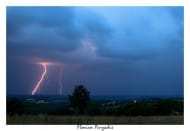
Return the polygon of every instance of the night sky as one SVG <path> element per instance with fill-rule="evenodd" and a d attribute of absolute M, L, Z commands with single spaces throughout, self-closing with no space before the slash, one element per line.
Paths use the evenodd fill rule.
<path fill-rule="evenodd" d="M 47 73 L 36 94 L 59 94 L 60 74 L 61 68 L 63 68 L 62 79 L 61 83 L 63 86 L 63 95 L 69 94 L 73 91 L 74 85 L 82 84 L 90 91 L 92 95 L 179 95 L 183 95 L 183 90 L 184 82 L 183 71 L 184 67 L 183 62 L 183 55 L 184 51 L 183 42 L 183 30 L 183 7 L 7 7 L 7 94 L 30 94 L 39 80 L 43 72 L 43 66 L 38 62 L 49 62 L 54 64 L 47 66 Z"/>

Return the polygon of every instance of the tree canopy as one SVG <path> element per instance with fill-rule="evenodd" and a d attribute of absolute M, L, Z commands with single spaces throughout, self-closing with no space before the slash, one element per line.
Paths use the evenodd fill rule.
<path fill-rule="evenodd" d="M 72 94 L 73 95 L 69 95 L 70 106 L 74 108 L 76 114 L 77 113 L 85 113 L 85 109 L 86 109 L 90 101 L 90 92 L 82 85 L 76 85 Z"/>

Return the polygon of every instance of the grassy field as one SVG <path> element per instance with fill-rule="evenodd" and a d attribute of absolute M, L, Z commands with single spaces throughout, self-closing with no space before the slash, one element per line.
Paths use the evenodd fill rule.
<path fill-rule="evenodd" d="M 111 124 L 116 125 L 114 124 L 127 125 L 133 125 L 137 124 L 148 125 L 162 125 L 173 124 L 171 125 L 180 124 L 184 124 L 184 117 L 182 116 L 139 116 L 135 117 L 123 116 L 82 116 L 64 116 L 38 115 L 16 115 L 12 116 L 7 116 L 7 124 L 46 124 L 57 125 L 61 124 L 65 125 L 76 124 Z"/>

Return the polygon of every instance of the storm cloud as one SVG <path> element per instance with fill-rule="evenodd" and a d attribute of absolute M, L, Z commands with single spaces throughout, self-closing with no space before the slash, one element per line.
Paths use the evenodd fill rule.
<path fill-rule="evenodd" d="M 64 71 L 64 80 L 65 93 L 71 92 L 73 84 L 81 83 L 85 84 L 93 94 L 104 94 L 105 91 L 108 94 L 145 94 L 152 95 L 156 94 L 183 95 L 183 7 L 7 7 L 7 83 L 8 93 L 18 93 L 25 87 L 23 94 L 30 93 L 32 86 L 40 73 L 40 69 L 35 63 L 42 61 L 48 61 L 62 63 L 66 65 Z M 29 67 L 33 72 L 32 76 L 26 78 L 28 82 L 23 83 L 17 82 L 29 73 Z M 44 90 L 45 94 L 56 93 L 55 89 Z M 48 84 L 56 86 L 56 80 Z M 16 70 L 19 66 L 21 70 Z M 19 77 L 15 78 L 16 73 Z M 44 86 L 48 86 L 47 82 Z"/>

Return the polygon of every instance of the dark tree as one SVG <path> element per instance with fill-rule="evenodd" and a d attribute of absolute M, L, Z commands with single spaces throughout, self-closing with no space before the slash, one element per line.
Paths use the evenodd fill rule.
<path fill-rule="evenodd" d="M 84 114 L 88 105 L 89 105 L 90 99 L 90 94 L 89 96 L 90 92 L 82 85 L 77 85 L 77 87 L 76 85 L 72 95 L 69 95 L 70 106 L 73 107 L 76 114 Z"/>

